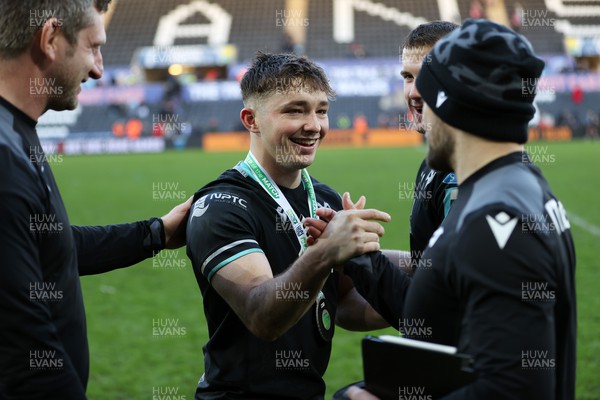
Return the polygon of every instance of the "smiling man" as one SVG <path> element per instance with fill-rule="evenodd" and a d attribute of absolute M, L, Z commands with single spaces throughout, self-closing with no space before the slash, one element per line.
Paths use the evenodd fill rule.
<path fill-rule="evenodd" d="M 429 167 L 424 159 L 417 173 L 414 189 L 413 202 L 410 217 L 410 237 L 411 265 L 415 268 L 420 260 L 432 234 L 443 221 L 450 209 L 452 202 L 456 196 L 456 176 L 450 171 L 437 171 Z M 422 117 L 424 102 L 415 84 L 417 78 L 420 72 L 423 61 L 435 43 L 447 34 L 459 27 L 455 23 L 444 21 L 433 21 L 418 26 L 409 33 L 402 46 L 402 69 L 401 74 L 404 84 L 404 94 L 415 130 L 423 134 L 425 133 Z"/>
<path fill-rule="evenodd" d="M 209 342 L 204 346 L 205 372 L 198 385 L 195 399 L 322 399 L 326 390 L 322 377 L 328 364 L 335 323 L 347 329 L 359 330 L 380 328 L 387 325 L 358 294 L 347 278 L 333 269 L 352 257 L 380 249 L 378 239 L 383 233 L 382 226 L 367 219 L 390 220 L 388 215 L 376 210 L 351 210 L 337 213 L 316 243 L 312 244 L 304 231 L 302 217 L 317 217 L 317 207 L 342 208 L 342 201 L 335 191 L 311 177 L 305 169 L 313 163 L 319 145 L 328 132 L 328 108 L 333 92 L 323 70 L 307 59 L 291 54 L 259 54 L 241 82 L 244 105 L 239 117 L 251 136 L 250 150 L 246 159 L 198 191 L 188 225 L 188 251 L 204 300 L 204 309 L 209 330 Z"/>

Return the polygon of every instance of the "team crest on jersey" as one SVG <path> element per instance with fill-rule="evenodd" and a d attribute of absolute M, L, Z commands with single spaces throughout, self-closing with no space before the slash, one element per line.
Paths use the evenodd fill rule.
<path fill-rule="evenodd" d="M 198 199 L 194 205 L 193 211 L 192 214 L 192 218 L 197 217 L 201 217 L 207 210 L 209 205 L 207 204 L 206 203 L 206 199 L 209 195 L 206 195 Z"/>

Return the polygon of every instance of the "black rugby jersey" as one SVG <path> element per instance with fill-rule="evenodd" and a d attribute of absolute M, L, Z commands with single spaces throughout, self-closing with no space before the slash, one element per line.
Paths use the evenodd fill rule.
<path fill-rule="evenodd" d="M 413 199 L 413 203 L 410 215 L 410 242 L 411 262 L 413 266 L 416 266 L 421 258 L 429 240 L 434 231 L 439 227 L 448 213 L 452 203 L 456 196 L 457 181 L 454 173 L 444 173 L 432 170 L 424 159 L 416 176 Z"/>
<path fill-rule="evenodd" d="M 196 399 L 322 399 L 325 393 L 324 374 L 330 357 L 331 343 L 323 340 L 318 333 L 314 306 L 297 323 L 278 339 L 272 342 L 263 341 L 252 334 L 220 295 L 212 287 L 210 282 L 216 271 L 250 252 L 263 252 L 268 260 L 274 276 L 281 274 L 297 259 L 300 246 L 291 224 L 275 201 L 250 177 L 245 177 L 234 168 L 224 172 L 219 178 L 200 189 L 194 196 L 195 201 L 190 217 L 187 230 L 188 251 L 203 298 L 203 305 L 209 331 L 209 339 L 204 348 L 204 373 L 197 387 Z M 311 177 L 318 205 L 338 210 L 342 208 L 340 196 L 329 187 Z M 298 216 L 309 216 L 308 197 L 302 183 L 295 189 L 280 188 Z M 334 272 L 326 281 L 323 291 L 332 306 L 331 321 L 335 320 L 338 272 Z"/>

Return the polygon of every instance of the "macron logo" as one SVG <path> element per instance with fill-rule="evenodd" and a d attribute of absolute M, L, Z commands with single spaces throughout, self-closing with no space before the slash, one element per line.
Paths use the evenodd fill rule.
<path fill-rule="evenodd" d="M 448 97 L 445 93 L 445 92 L 441 90 L 439 91 L 438 91 L 436 103 L 436 108 L 440 108 L 447 99 Z"/>
<path fill-rule="evenodd" d="M 504 248 L 516 225 L 518 221 L 517 217 L 510 219 L 509 215 L 504 212 L 500 212 L 494 217 L 489 216 L 491 215 L 486 215 L 486 219 L 490 227 L 500 249 Z"/>

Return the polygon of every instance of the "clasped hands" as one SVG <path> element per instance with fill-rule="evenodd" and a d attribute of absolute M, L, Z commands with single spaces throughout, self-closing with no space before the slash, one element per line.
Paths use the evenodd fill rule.
<path fill-rule="evenodd" d="M 322 240 L 329 240 L 339 248 L 339 256 L 335 259 L 341 263 L 354 256 L 380 250 L 379 238 L 386 232 L 381 224 L 373 221 L 389 222 L 391 218 L 389 214 L 375 209 L 364 209 L 366 198 L 362 195 L 356 203 L 352 202 L 350 195 L 346 191 L 342 198 L 343 210 L 337 212 L 328 208 L 319 208 L 316 213 L 320 219 L 306 217 L 303 221 L 308 237 L 308 244 L 313 245 Z"/>

